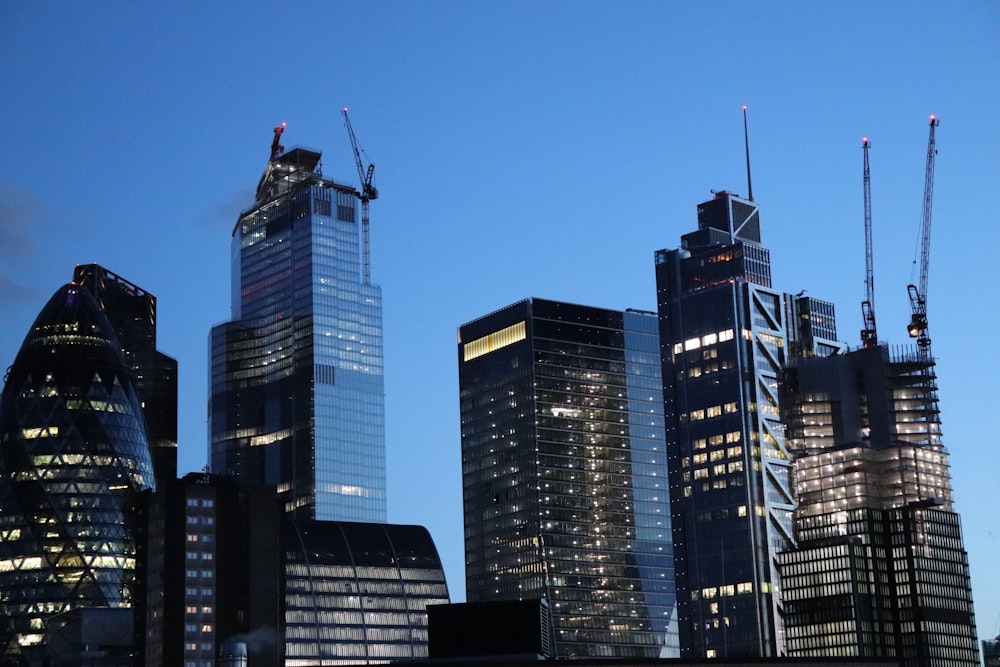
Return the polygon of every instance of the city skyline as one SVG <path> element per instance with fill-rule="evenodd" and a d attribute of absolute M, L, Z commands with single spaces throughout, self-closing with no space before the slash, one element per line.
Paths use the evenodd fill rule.
<path fill-rule="evenodd" d="M 861 203 L 861 136 L 870 136 L 878 329 L 892 345 L 909 344 L 907 287 L 918 230 L 928 114 L 940 116 L 928 311 L 938 368 L 945 445 L 952 455 L 955 495 L 970 558 L 980 637 L 995 637 L 1000 611 L 1000 578 L 988 567 L 999 536 L 989 505 L 993 453 L 987 428 L 998 356 L 976 342 L 1000 326 L 989 296 L 988 262 L 970 253 L 970 241 L 989 248 L 998 240 L 985 203 L 997 178 L 1000 135 L 987 115 L 997 97 L 1000 9 L 985 1 L 944 9 L 927 4 L 795 8 L 637 4 L 627 13 L 599 3 L 531 6 L 532 22 L 523 24 L 528 5 L 405 4 L 386 1 L 363 9 L 313 6 L 314 12 L 205 8 L 174 11 L 110 4 L 99 13 L 72 6 L 10 5 L 1 10 L 3 112 L 9 158 L 0 169 L 0 316 L 0 371 L 10 365 L 34 316 L 73 264 L 96 262 L 145 286 L 159 298 L 159 348 L 178 360 L 180 388 L 179 473 L 205 465 L 209 327 L 228 319 L 228 234 L 252 192 L 275 124 L 288 121 L 285 144 L 324 148 L 324 175 L 358 187 L 340 111 L 345 105 L 377 172 L 381 196 L 372 206 L 372 270 L 385 295 L 388 520 L 426 525 L 439 546 L 455 600 L 462 599 L 461 484 L 454 332 L 458 324 L 528 295 L 611 308 L 656 308 L 651 255 L 689 229 L 696 204 L 720 188 L 746 195 L 740 106 L 748 104 L 755 199 L 760 203 L 777 286 L 794 285 L 837 305 L 841 340 L 857 347 L 864 261 Z M 258 43 L 290 34 L 304 64 L 294 71 Z"/>

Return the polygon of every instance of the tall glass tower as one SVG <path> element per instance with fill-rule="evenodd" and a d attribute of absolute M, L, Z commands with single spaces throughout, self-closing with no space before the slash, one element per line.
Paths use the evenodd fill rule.
<path fill-rule="evenodd" d="M 790 484 L 791 463 L 780 414 L 779 378 L 786 361 L 800 355 L 826 355 L 838 350 L 832 304 L 800 295 L 785 294 L 771 288 L 770 253 L 761 243 L 758 205 L 723 191 L 698 206 L 698 230 L 682 236 L 682 248 L 655 252 L 671 504 L 682 658 L 764 657 L 784 654 L 776 554 L 793 543 L 791 514 L 795 504 Z"/>
<path fill-rule="evenodd" d="M 214 327 L 211 333 L 211 392 L 209 401 L 210 461 L 212 472 L 235 475 L 251 482 L 276 485 L 288 511 L 303 519 L 385 522 L 386 514 L 381 288 L 366 282 L 362 265 L 362 236 L 356 210 L 357 193 L 353 188 L 322 178 L 319 152 L 296 148 L 284 153 L 276 131 L 272 154 L 258 186 L 255 204 L 238 218 L 232 234 L 232 321 Z"/>
<path fill-rule="evenodd" d="M 133 604 L 136 546 L 131 511 L 137 493 L 156 486 L 140 398 L 113 327 L 89 292 L 74 283 L 60 288 L 40 312 L 7 373 L 0 403 L 0 664 L 40 663 L 57 649 L 44 640 L 57 615 L 81 609 L 102 608 L 129 609 Z"/>
<path fill-rule="evenodd" d="M 459 352 L 467 598 L 471 602 L 546 598 L 552 619 L 554 655 L 560 658 L 601 657 L 636 658 L 678 657 L 665 443 L 656 314 L 609 310 L 531 298 L 459 327 Z"/>

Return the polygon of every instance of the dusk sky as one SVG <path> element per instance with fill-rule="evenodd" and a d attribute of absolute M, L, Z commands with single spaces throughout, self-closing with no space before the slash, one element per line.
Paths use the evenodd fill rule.
<path fill-rule="evenodd" d="M 389 521 L 427 525 L 442 555 L 453 602 L 465 599 L 456 327 L 527 296 L 612 308 L 656 310 L 653 251 L 678 246 L 681 235 L 697 228 L 696 205 L 721 189 L 747 195 L 741 107 L 749 106 L 754 199 L 760 204 L 763 242 L 771 251 L 774 287 L 835 302 L 840 339 L 857 347 L 865 292 L 861 137 L 870 137 L 877 321 L 881 340 L 910 345 L 905 329 L 920 225 L 929 114 L 940 117 L 928 305 L 946 445 L 951 454 L 955 507 L 961 515 L 971 566 L 979 636 L 994 637 L 1000 629 L 1000 509 L 998 434 L 990 430 L 998 399 L 1000 311 L 996 275 L 1000 230 L 994 196 L 1000 192 L 1000 2 L 589 2 L 470 1 L 326 2 L 64 2 L 0 0 L 0 373 L 10 365 L 36 314 L 78 263 L 97 262 L 158 296 L 158 348 L 177 359 L 180 367 L 180 472 L 199 470 L 206 464 L 207 338 L 211 326 L 230 318 L 230 236 L 239 212 L 248 207 L 267 159 L 274 125 L 287 122 L 282 144 L 322 150 L 325 177 L 359 185 L 340 109 L 347 106 L 360 143 L 374 164 L 380 198 L 371 204 L 371 280 L 383 288 Z"/>

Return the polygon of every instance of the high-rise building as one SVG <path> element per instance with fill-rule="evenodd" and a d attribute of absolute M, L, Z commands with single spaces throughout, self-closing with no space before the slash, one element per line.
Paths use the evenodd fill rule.
<path fill-rule="evenodd" d="M 827 355 L 837 350 L 833 304 L 800 295 L 785 294 L 771 287 L 770 254 L 761 243 L 758 205 L 727 192 L 717 192 L 713 199 L 698 205 L 698 230 L 682 236 L 681 248 L 655 252 L 674 555 L 676 568 L 681 653 L 682 657 L 764 657 L 781 655 L 783 642 L 776 553 L 792 545 L 791 513 L 795 505 L 790 484 L 790 458 L 780 417 L 779 377 L 786 362 L 796 355 Z"/>
<path fill-rule="evenodd" d="M 139 395 L 112 324 L 87 290 L 71 283 L 59 289 L 36 318 L 8 372 L 0 402 L 0 663 L 11 664 L 50 658 L 44 640 L 48 620 L 58 614 L 81 608 L 128 608 L 132 607 L 136 548 L 130 510 L 137 493 L 156 485 Z"/>
<path fill-rule="evenodd" d="M 458 345 L 464 502 L 467 600 L 471 603 L 504 600 L 546 599 L 552 620 L 552 652 L 556 658 L 589 657 L 655 658 L 677 656 L 677 633 L 662 398 L 656 314 L 628 310 L 624 312 L 529 298 L 461 326 Z"/>
<path fill-rule="evenodd" d="M 110 322 L 116 333 L 127 365 L 132 368 L 135 385 L 140 397 L 157 480 L 163 482 L 176 478 L 178 394 L 178 370 L 176 360 L 157 350 L 156 325 L 157 320 L 156 297 L 147 291 L 97 264 L 75 266 L 73 280 L 80 288 L 90 292 Z"/>
<path fill-rule="evenodd" d="M 283 658 L 282 581 L 281 571 L 280 520 L 284 516 L 273 488 L 239 484 L 235 478 L 192 472 L 182 478 L 163 483 L 155 493 L 143 493 L 139 505 L 141 527 L 137 569 L 136 648 L 146 667 L 170 667 L 174 665 L 213 665 L 227 642 L 240 641 L 246 646 L 249 663 L 263 667 L 280 667 Z"/>
<path fill-rule="evenodd" d="M 232 233 L 232 321 L 214 327 L 211 334 L 211 384 L 209 409 L 210 465 L 213 473 L 234 475 L 245 481 L 276 486 L 286 509 L 302 519 L 384 522 L 386 518 L 383 371 L 381 307 L 381 289 L 367 281 L 362 266 L 362 236 L 356 210 L 357 191 L 322 177 L 319 152 L 298 148 L 286 152 L 279 146 L 277 129 L 272 154 L 259 184 L 254 205 L 239 217 Z"/>
<path fill-rule="evenodd" d="M 786 369 L 783 385 L 783 412 L 787 426 L 787 443 L 794 456 L 792 483 L 799 505 L 793 514 L 796 545 L 779 555 L 788 653 L 792 657 L 874 656 L 897 657 L 905 667 L 976 666 L 980 663 L 968 565 L 958 517 L 953 508 L 947 452 L 942 445 L 933 357 L 910 350 L 890 351 L 884 344 L 825 358 L 800 359 Z"/>

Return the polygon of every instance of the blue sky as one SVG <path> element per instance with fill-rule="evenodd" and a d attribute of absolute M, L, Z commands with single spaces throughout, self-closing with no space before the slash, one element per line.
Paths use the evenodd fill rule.
<path fill-rule="evenodd" d="M 0 123 L 0 368 L 8 367 L 38 310 L 79 263 L 98 262 L 158 296 L 160 349 L 179 360 L 181 377 L 180 470 L 197 470 L 205 464 L 207 337 L 210 326 L 229 318 L 229 237 L 238 212 L 250 205 L 277 123 L 288 122 L 283 145 L 321 149 L 325 176 L 352 184 L 357 179 L 340 109 L 348 105 L 361 144 L 375 163 L 380 199 L 372 204 L 372 278 L 384 291 L 390 521 L 428 526 L 445 562 L 453 599 L 464 600 L 456 326 L 524 297 L 537 296 L 604 307 L 656 309 L 652 251 L 678 245 L 680 235 L 696 228 L 695 206 L 720 188 L 746 194 L 741 106 L 749 105 L 755 198 L 761 207 L 763 241 L 771 250 L 775 287 L 835 302 L 841 339 L 857 345 L 865 287 L 860 138 L 871 137 L 876 303 L 881 338 L 907 345 L 908 299 L 920 221 L 928 114 L 940 116 L 928 307 L 947 445 L 970 559 L 980 636 L 1000 631 L 1000 577 L 992 561 L 998 551 L 997 435 L 989 430 L 998 395 L 996 253 L 1000 243 L 995 208 L 1000 156 L 1000 4 L 993 2 L 526 2 L 60 2 L 9 0 L 0 5 Z"/>

